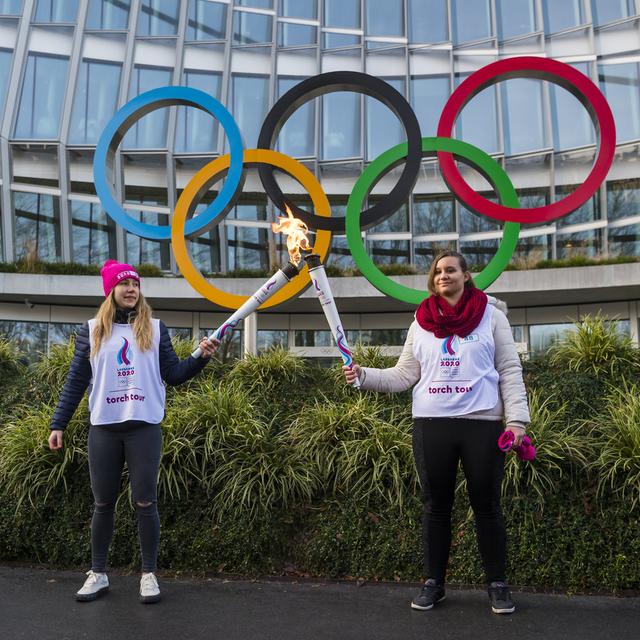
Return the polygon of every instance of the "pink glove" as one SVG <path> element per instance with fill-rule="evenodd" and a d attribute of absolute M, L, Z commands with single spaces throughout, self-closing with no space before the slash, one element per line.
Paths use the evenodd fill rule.
<path fill-rule="evenodd" d="M 536 448 L 532 444 L 531 439 L 526 435 L 524 436 L 520 445 L 514 448 L 513 443 L 515 439 L 514 433 L 510 431 L 504 431 L 500 436 L 498 440 L 498 446 L 501 451 L 506 452 L 510 451 L 513 448 L 517 455 L 519 460 L 524 461 L 532 461 L 536 456 Z"/>

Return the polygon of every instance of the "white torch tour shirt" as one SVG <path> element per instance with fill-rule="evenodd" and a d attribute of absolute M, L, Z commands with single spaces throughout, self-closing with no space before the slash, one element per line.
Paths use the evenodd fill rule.
<path fill-rule="evenodd" d="M 158 356 L 160 337 L 159 319 L 151 319 L 153 335 L 151 348 L 143 352 L 138 347 L 130 324 L 113 324 L 111 338 L 103 343 L 97 354 L 90 357 L 92 376 L 92 384 L 89 395 L 89 405 L 91 424 L 98 425 L 118 423 L 132 420 L 158 424 L 164 418 L 165 390 L 161 375 Z M 89 332 L 93 348 L 93 330 L 96 320 L 89 320 Z"/>

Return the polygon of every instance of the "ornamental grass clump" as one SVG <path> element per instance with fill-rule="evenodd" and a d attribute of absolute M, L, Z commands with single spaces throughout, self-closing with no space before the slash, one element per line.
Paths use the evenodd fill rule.
<path fill-rule="evenodd" d="M 524 494 L 543 503 L 547 495 L 555 491 L 559 482 L 567 477 L 571 479 L 577 473 L 585 473 L 590 459 L 592 459 L 594 443 L 592 439 L 581 432 L 571 421 L 570 408 L 567 402 L 560 403 L 552 396 L 546 396 L 542 390 L 535 389 L 529 393 L 529 408 L 531 419 L 527 432 L 536 450 L 536 459 L 526 462 L 520 461 L 515 454 L 509 454 L 506 461 L 503 488 L 503 493 L 518 496 Z"/>
<path fill-rule="evenodd" d="M 629 336 L 620 333 L 615 322 L 608 320 L 600 314 L 593 316 L 587 315 L 583 320 L 576 324 L 576 330 L 569 332 L 560 340 L 550 347 L 549 354 L 550 363 L 554 366 L 564 367 L 572 372 L 592 375 L 597 378 L 630 372 L 637 372 L 640 364 L 638 352 Z"/>
<path fill-rule="evenodd" d="M 411 420 L 408 413 L 390 413 L 383 400 L 372 394 L 358 394 L 342 402 L 335 402 L 325 397 L 316 400 L 312 406 L 306 408 L 288 428 L 288 436 L 298 449 L 306 449 L 326 488 L 336 495 L 346 494 L 365 503 L 381 498 L 391 505 L 402 507 L 406 499 L 407 492 L 416 490 L 416 481 L 412 458 L 411 435 Z"/>
<path fill-rule="evenodd" d="M 75 336 L 72 336 L 68 342 L 59 344 L 51 345 L 49 354 L 41 358 L 34 367 L 33 372 L 37 390 L 42 392 L 42 397 L 48 400 L 52 397 L 56 397 L 60 394 L 68 373 L 75 348 Z"/>
<path fill-rule="evenodd" d="M 4 491 L 16 498 L 18 507 L 26 500 L 33 506 L 47 501 L 51 494 L 68 491 L 68 483 L 76 472 L 87 466 L 87 447 L 88 413 L 87 402 L 85 397 L 65 432 L 63 449 L 59 451 L 51 451 L 48 445 L 49 425 L 54 409 L 54 405 L 41 405 L 34 407 L 25 407 L 23 411 L 0 430 L 0 484 Z"/>
<path fill-rule="evenodd" d="M 608 488 L 629 500 L 630 508 L 635 509 L 640 503 L 640 386 L 622 380 L 616 387 L 611 387 L 602 410 L 591 423 L 597 447 L 597 455 L 592 465 L 598 474 L 598 491 L 600 495 Z"/>
<path fill-rule="evenodd" d="M 294 392 L 301 381 L 306 378 L 306 366 L 304 361 L 281 348 L 274 348 L 256 356 L 247 354 L 242 360 L 238 360 L 233 367 L 230 374 L 230 379 L 242 384 L 250 393 L 264 393 L 271 394 L 275 392 L 281 393 Z"/>
<path fill-rule="evenodd" d="M 167 403 L 166 415 L 163 425 L 163 451 L 159 476 L 159 496 L 181 498 L 189 493 L 190 486 L 195 482 L 211 488 L 212 483 L 210 475 L 217 461 L 216 452 L 219 445 L 225 438 L 227 432 L 255 419 L 256 409 L 245 389 L 235 384 L 218 384 L 209 379 L 201 378 L 191 383 L 188 388 L 183 388 L 179 394 L 173 394 Z"/>
<path fill-rule="evenodd" d="M 26 369 L 21 352 L 15 342 L 0 337 L 0 385 L 4 386 L 4 384 L 13 378 L 18 377 L 24 373 Z"/>

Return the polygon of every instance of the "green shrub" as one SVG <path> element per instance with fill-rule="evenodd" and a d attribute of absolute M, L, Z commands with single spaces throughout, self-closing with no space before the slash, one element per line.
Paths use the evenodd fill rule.
<path fill-rule="evenodd" d="M 638 353 L 630 337 L 619 332 L 615 324 L 599 314 L 595 316 L 587 316 L 576 325 L 576 331 L 567 332 L 563 338 L 552 345 L 549 350 L 550 363 L 561 368 L 565 368 L 569 371 L 591 374 L 597 377 L 612 376 L 620 372 L 637 369 L 638 365 Z"/>
<path fill-rule="evenodd" d="M 602 410 L 591 423 L 596 438 L 597 456 L 592 466 L 599 473 L 599 491 L 602 492 L 605 486 L 630 500 L 630 508 L 634 509 L 640 502 L 640 387 L 623 381 L 619 385 L 611 387 Z"/>

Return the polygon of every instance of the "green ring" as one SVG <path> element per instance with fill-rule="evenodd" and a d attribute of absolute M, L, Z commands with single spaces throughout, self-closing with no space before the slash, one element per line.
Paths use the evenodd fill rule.
<path fill-rule="evenodd" d="M 350 250 L 356 264 L 365 278 L 382 293 L 404 302 L 418 305 L 429 295 L 428 291 L 407 287 L 396 282 L 381 272 L 367 254 L 361 237 L 360 218 L 363 203 L 377 182 L 389 171 L 400 163 L 407 155 L 407 143 L 401 143 L 378 156 L 364 171 L 354 186 L 348 201 L 346 211 L 346 236 Z M 441 151 L 449 152 L 466 161 L 485 176 L 494 187 L 502 205 L 513 208 L 519 208 L 520 204 L 514 187 L 506 173 L 495 160 L 478 148 L 465 142 L 443 137 L 426 137 L 421 139 L 423 156 Z M 506 222 L 503 229 L 503 236 L 495 256 L 473 280 L 478 288 L 485 289 L 496 280 L 508 264 L 517 245 L 520 227 L 520 223 Z"/>

